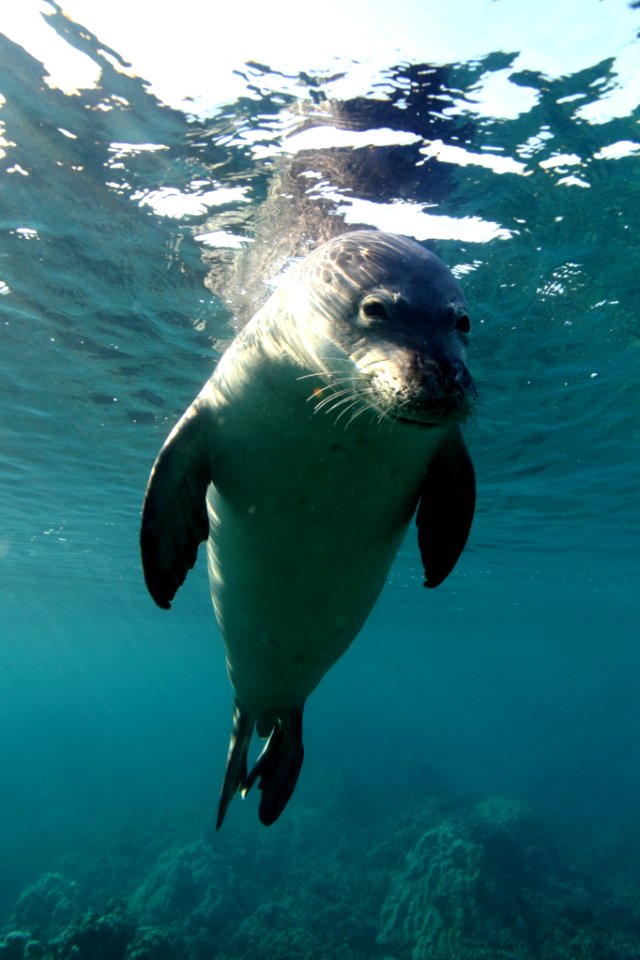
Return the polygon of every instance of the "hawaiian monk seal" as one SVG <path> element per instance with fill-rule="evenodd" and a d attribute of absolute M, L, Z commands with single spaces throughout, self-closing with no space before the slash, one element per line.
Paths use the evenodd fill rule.
<path fill-rule="evenodd" d="M 235 697 L 233 727 L 216 823 L 220 827 L 233 794 L 261 781 L 260 820 L 267 825 L 276 821 L 293 793 L 303 760 L 302 715 L 305 700 L 357 635 L 377 599 L 416 507 L 419 545 L 428 588 L 436 586 L 451 572 L 466 542 L 474 513 L 475 487 L 473 467 L 459 428 L 473 411 L 475 389 L 464 359 L 470 324 L 464 297 L 452 273 L 436 256 L 412 240 L 373 231 L 358 231 L 329 240 L 290 272 L 275 293 L 234 340 L 200 394 L 172 430 L 153 467 L 142 511 L 141 546 L 146 585 L 157 604 L 166 609 L 195 561 L 199 543 L 206 540 L 211 591 Z M 247 750 L 254 727 L 268 741 L 250 773 L 247 768 Z"/>

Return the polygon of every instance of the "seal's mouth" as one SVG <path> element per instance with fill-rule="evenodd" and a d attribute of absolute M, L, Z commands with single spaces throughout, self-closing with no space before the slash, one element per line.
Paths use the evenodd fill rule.
<path fill-rule="evenodd" d="M 414 414 L 405 412 L 401 415 L 388 407 L 384 409 L 377 403 L 375 407 L 387 420 L 421 430 L 446 429 L 464 422 L 471 416 L 471 410 L 467 409 L 466 405 L 456 406 L 440 411 L 424 411 L 416 410 Z"/>
<path fill-rule="evenodd" d="M 415 427 L 421 429 L 432 429 L 440 427 L 441 428 L 447 426 L 447 424 L 440 421 L 431 420 L 431 421 L 405 417 L 401 416 L 396 416 L 391 413 L 386 414 L 394 421 L 401 424 Z"/>
<path fill-rule="evenodd" d="M 474 413 L 476 389 L 465 368 L 459 377 L 445 376 L 424 378 L 418 382 L 413 378 L 397 379 L 394 383 L 376 376 L 368 381 L 365 391 L 368 401 L 386 420 L 420 429 L 448 429 L 469 419 Z"/>
<path fill-rule="evenodd" d="M 469 419 L 474 413 L 476 389 L 462 355 L 447 353 L 433 357 L 424 352 L 398 349 L 387 353 L 371 349 L 365 356 L 353 358 L 359 371 L 353 391 L 361 395 L 367 404 L 376 411 L 381 419 L 420 430 L 448 429 Z"/>

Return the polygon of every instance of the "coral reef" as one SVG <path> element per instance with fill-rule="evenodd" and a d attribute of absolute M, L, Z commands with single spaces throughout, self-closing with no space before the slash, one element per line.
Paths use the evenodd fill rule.
<path fill-rule="evenodd" d="M 298 808 L 284 832 L 256 831 L 242 825 L 235 834 L 174 847 L 158 856 L 132 894 L 98 907 L 76 882 L 58 873 L 47 873 L 20 895 L 0 946 L 0 960 L 262 960 L 290 960 L 295 957 L 341 960 L 596 960 L 635 960 L 640 954 L 640 906 L 635 900 L 636 880 L 625 873 L 604 873 L 588 862 L 578 842 L 536 819 L 520 802 L 496 796 L 466 808 L 434 801 L 359 826 Z"/>
<path fill-rule="evenodd" d="M 172 850 L 162 854 L 142 885 L 137 890 L 129 901 L 131 909 L 142 921 L 152 925 L 159 923 L 165 924 L 168 918 L 190 917 L 191 924 L 208 928 L 218 928 L 237 913 L 232 894 L 233 886 L 233 875 L 224 860 L 203 840 L 181 849 Z"/>
<path fill-rule="evenodd" d="M 17 901 L 14 914 L 14 921 L 18 927 L 31 930 L 40 938 L 46 938 L 52 933 L 61 928 L 79 914 L 82 906 L 79 899 L 79 889 L 77 883 L 68 880 L 59 873 L 44 873 L 37 882 L 24 890 Z"/>
<path fill-rule="evenodd" d="M 588 958 L 630 959 L 637 956 L 640 945 L 640 908 L 632 900 L 632 884 L 627 884 L 626 907 L 624 889 L 613 890 L 596 871 L 580 871 L 562 856 L 548 829 L 536 821 L 521 803 L 502 798 L 490 798 L 465 815 L 431 808 L 416 815 L 409 831 L 413 838 L 401 869 L 396 872 L 382 907 L 378 943 L 399 956 L 418 960 L 550 960 Z"/>

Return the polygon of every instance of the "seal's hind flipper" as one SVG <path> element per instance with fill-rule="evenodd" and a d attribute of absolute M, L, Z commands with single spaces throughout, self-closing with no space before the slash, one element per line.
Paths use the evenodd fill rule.
<path fill-rule="evenodd" d="M 247 792 L 258 779 L 262 795 L 259 806 L 259 819 L 265 826 L 269 826 L 277 820 L 285 808 L 295 789 L 302 765 L 304 756 L 302 736 L 302 724 L 303 706 L 279 714 L 276 722 L 265 746 L 243 785 L 243 793 Z"/>
<path fill-rule="evenodd" d="M 234 794 L 239 790 L 244 791 L 247 778 L 247 754 L 250 740 L 253 732 L 255 721 L 243 707 L 236 700 L 234 704 L 233 723 L 224 777 L 220 797 L 217 816 L 216 829 L 220 829 L 224 820 L 228 806 Z"/>
<path fill-rule="evenodd" d="M 206 504 L 207 488 L 212 479 L 209 454 L 211 445 L 211 419 L 209 407 L 198 397 L 173 429 L 159 453 L 150 476 L 143 505 L 140 538 L 142 561 L 145 579 L 150 594 L 160 607 L 168 609 L 178 589 L 195 562 L 199 543 L 209 538 L 209 525 Z"/>
<path fill-rule="evenodd" d="M 416 521 L 418 528 L 418 539 L 425 575 L 424 586 L 436 587 L 451 573 L 467 541 L 475 510 L 475 477 L 473 465 L 459 428 L 455 428 L 432 461 L 423 485 Z"/>
<path fill-rule="evenodd" d="M 258 779 L 262 795 L 259 807 L 259 818 L 264 825 L 268 826 L 274 823 L 283 811 L 294 791 L 302 765 L 304 753 L 302 738 L 302 719 L 303 707 L 279 712 L 267 742 L 250 773 L 247 776 L 247 751 L 255 722 L 236 700 L 234 708 L 233 726 L 224 779 L 218 808 L 217 829 L 221 828 L 229 803 L 239 789 L 244 797 Z"/>
<path fill-rule="evenodd" d="M 233 724 L 224 778 L 219 803 L 216 830 L 221 828 L 232 796 L 239 790 L 244 796 L 258 779 L 262 795 L 259 807 L 259 818 L 264 825 L 268 826 L 274 823 L 283 811 L 294 791 L 303 762 L 302 722 L 303 706 L 279 713 L 267 742 L 251 771 L 247 775 L 247 752 L 255 721 L 236 700 L 234 706 Z"/>

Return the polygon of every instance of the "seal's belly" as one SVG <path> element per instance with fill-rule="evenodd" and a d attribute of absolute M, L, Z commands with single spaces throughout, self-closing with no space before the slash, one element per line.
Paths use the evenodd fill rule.
<path fill-rule="evenodd" d="M 312 433 L 317 445 L 282 443 L 271 437 L 269 468 L 259 471 L 261 439 L 255 438 L 251 468 L 239 457 L 235 467 L 228 463 L 226 488 L 209 487 L 208 503 L 211 529 L 208 552 L 212 597 L 227 653 L 230 676 L 239 700 L 255 712 L 300 705 L 354 639 L 375 603 L 415 508 L 425 463 L 422 456 L 400 457 L 396 451 L 378 450 L 379 438 L 340 432 L 327 439 Z"/>

